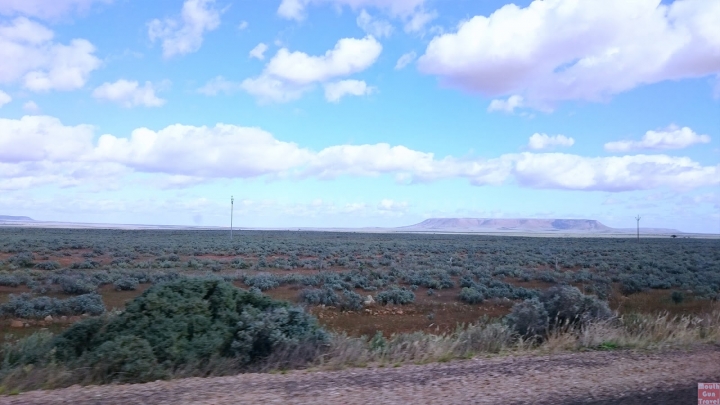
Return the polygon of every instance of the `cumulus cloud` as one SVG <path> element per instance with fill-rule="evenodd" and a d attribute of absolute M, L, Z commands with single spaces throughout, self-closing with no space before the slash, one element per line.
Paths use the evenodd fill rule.
<path fill-rule="evenodd" d="M 168 58 L 177 55 L 182 55 L 198 51 L 202 45 L 204 33 L 214 30 L 220 25 L 220 11 L 214 8 L 215 0 L 186 0 L 183 4 L 180 19 L 172 18 L 167 18 L 163 20 L 155 19 L 148 24 L 148 34 L 151 41 L 162 40 L 163 57 Z"/>
<path fill-rule="evenodd" d="M 65 162 L 75 160 L 91 151 L 94 132 L 93 127 L 88 125 L 68 126 L 63 125 L 59 119 L 46 116 L 25 116 L 18 120 L 12 119 L 0 119 L 0 161 L 5 163 L 34 162 L 46 160 L 56 162 Z"/>
<path fill-rule="evenodd" d="M 74 12 L 85 12 L 95 3 L 103 3 L 107 4 L 112 2 L 112 0 L 55 0 L 51 1 L 43 0 L 4 0 L 0 2 L 0 14 L 5 15 L 20 15 L 43 19 L 56 19 Z"/>
<path fill-rule="evenodd" d="M 379 38 L 388 37 L 392 34 L 393 28 L 391 24 L 387 21 L 372 17 L 367 11 L 363 9 L 356 20 L 357 25 L 368 34 L 372 35 Z"/>
<path fill-rule="evenodd" d="M 158 107 L 164 105 L 166 101 L 156 96 L 155 91 L 156 90 L 152 83 L 148 81 L 141 87 L 137 81 L 130 81 L 121 79 L 113 83 L 105 82 L 94 90 L 92 94 L 94 98 L 108 100 L 117 103 L 127 108 L 138 106 L 153 107 Z"/>
<path fill-rule="evenodd" d="M 561 153 L 531 153 L 507 154 L 491 159 L 446 157 L 438 158 L 432 153 L 414 150 L 401 145 L 378 144 L 356 145 L 335 145 L 316 151 L 277 139 L 271 134 L 261 129 L 222 124 L 213 127 L 180 125 L 171 125 L 157 131 L 146 128 L 135 129 L 127 138 L 104 133 L 95 141 L 93 128 L 85 125 L 65 126 L 55 118 L 44 116 L 26 116 L 19 120 L 0 119 L 0 188 L 21 188 L 55 180 L 66 185 L 79 185 L 82 179 L 103 175 L 106 179 L 134 172 L 149 173 L 175 179 L 177 187 L 213 178 L 249 178 L 263 176 L 298 179 L 311 177 L 329 179 L 341 176 L 373 176 L 388 175 L 412 182 L 426 182 L 444 179 L 465 179 L 474 185 L 497 185 L 513 183 L 523 187 L 548 189 L 608 191 L 615 192 L 669 187 L 679 190 L 720 185 L 720 165 L 704 166 L 687 157 L 676 157 L 664 155 L 641 155 L 590 157 Z"/>
<path fill-rule="evenodd" d="M 100 60 L 94 55 L 95 47 L 88 41 L 84 39 L 72 39 L 68 45 L 53 42 L 54 32 L 38 23 L 23 17 L 18 17 L 8 23 L 0 23 L 0 61 L 0 83 L 12 83 L 20 80 L 26 88 L 33 91 L 64 90 L 72 90 L 83 87 L 87 80 L 90 73 L 101 65 Z"/>
<path fill-rule="evenodd" d="M 548 136 L 547 134 L 535 133 L 529 139 L 528 148 L 535 150 L 539 150 L 551 148 L 556 147 L 568 147 L 572 146 L 575 142 L 573 138 L 562 135 Z"/>
<path fill-rule="evenodd" d="M 367 85 L 364 81 L 354 80 L 345 80 L 326 84 L 325 85 L 325 96 L 328 101 L 336 103 L 340 101 L 341 98 L 347 95 L 361 96 L 371 94 L 374 90 L 374 88 Z"/>
<path fill-rule="evenodd" d="M 1 90 L 0 91 L 0 108 L 6 104 L 10 103 L 12 101 L 12 97 L 8 94 Z"/>
<path fill-rule="evenodd" d="M 242 89 L 241 83 L 237 82 L 230 81 L 226 79 L 222 76 L 217 76 L 209 81 L 203 86 L 197 90 L 199 93 L 207 95 L 212 96 L 216 95 L 220 93 L 231 94 L 238 91 Z"/>
<path fill-rule="evenodd" d="M 523 107 L 523 97 L 519 95 L 513 95 L 509 97 L 508 96 L 507 100 L 497 99 L 492 100 L 490 104 L 487 109 L 488 112 L 501 111 L 508 113 L 513 113 L 516 108 Z"/>
<path fill-rule="evenodd" d="M 413 61 L 414 61 L 417 55 L 414 51 L 413 51 L 406 53 L 401 56 L 396 63 L 395 68 L 396 70 L 400 70 L 404 68 Z"/>
<path fill-rule="evenodd" d="M 260 129 L 218 124 L 214 127 L 198 127 L 175 124 L 158 131 L 142 128 L 134 130 L 128 138 L 122 138 L 107 134 L 100 137 L 95 148 L 89 158 L 100 161 L 108 161 L 122 164 L 138 171 L 208 177 L 252 177 L 269 174 L 274 175 L 294 168 L 305 163 L 312 153 L 302 148 L 293 143 L 278 141 L 271 134 Z"/>
<path fill-rule="evenodd" d="M 688 147 L 695 144 L 705 143 L 709 143 L 711 139 L 708 135 L 699 135 L 688 127 L 684 127 L 670 126 L 664 130 L 658 131 L 648 130 L 640 141 L 634 141 L 628 140 L 608 142 L 604 146 L 605 150 L 612 152 L 625 152 L 633 150 L 661 150 L 680 149 Z"/>
<path fill-rule="evenodd" d="M 711 75 L 720 73 L 720 24 L 720 2 L 700 0 L 677 0 L 667 6 L 658 0 L 637 1 L 611 0 L 601 2 L 565 0 L 536 0 L 524 9 L 509 3 L 488 16 L 476 16 L 459 24 L 456 31 L 434 37 L 418 62 L 421 72 L 439 76 L 443 84 L 488 96 L 521 95 L 529 107 L 565 100 L 601 100 L 645 84 Z"/>
<path fill-rule="evenodd" d="M 260 43 L 252 49 L 249 53 L 250 58 L 255 58 L 261 60 L 265 59 L 264 58 L 264 54 L 268 47 L 265 43 Z"/>
<path fill-rule="evenodd" d="M 380 43 L 371 35 L 361 39 L 349 38 L 340 39 L 333 49 L 320 56 L 312 56 L 299 51 L 291 52 L 286 48 L 281 48 L 267 64 L 259 77 L 246 79 L 242 84 L 242 88 L 249 93 L 258 97 L 263 101 L 285 102 L 299 98 L 302 94 L 311 89 L 313 84 L 326 82 L 335 78 L 346 76 L 365 70 L 375 62 L 382 50 Z"/>

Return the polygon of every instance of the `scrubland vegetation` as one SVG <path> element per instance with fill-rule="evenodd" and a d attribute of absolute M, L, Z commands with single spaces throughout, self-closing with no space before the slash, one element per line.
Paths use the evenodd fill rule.
<path fill-rule="evenodd" d="M 720 342 L 720 245 L 713 239 L 656 239 L 530 238 L 499 236 L 372 234 L 301 232 L 236 232 L 232 241 L 225 232 L 200 231 L 45 230 L 0 228 L 0 371 L 0 390 L 47 388 L 80 383 L 136 382 L 160 379 L 306 367 L 332 368 L 450 360 L 476 355 L 529 350 L 561 350 L 638 348 Z"/>

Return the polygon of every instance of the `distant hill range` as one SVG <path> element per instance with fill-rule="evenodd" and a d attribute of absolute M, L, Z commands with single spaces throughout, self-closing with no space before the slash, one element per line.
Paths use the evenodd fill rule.
<path fill-rule="evenodd" d="M 35 221 L 31 218 L 26 216 L 16 216 L 0 215 L 0 221 Z"/>
<path fill-rule="evenodd" d="M 432 232 L 505 232 L 538 233 L 636 233 L 636 228 L 612 228 L 605 225 L 596 220 L 582 219 L 495 219 L 473 218 L 431 218 L 414 225 L 396 228 L 401 231 Z M 674 229 L 656 228 L 641 228 L 641 232 L 648 233 L 674 234 L 682 232 Z"/>

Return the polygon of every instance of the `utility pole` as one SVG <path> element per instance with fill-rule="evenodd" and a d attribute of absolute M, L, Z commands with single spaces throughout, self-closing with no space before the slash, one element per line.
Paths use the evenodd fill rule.
<path fill-rule="evenodd" d="M 233 231 L 233 212 L 234 198 L 235 197 L 231 196 L 231 209 L 230 228 L 230 237 L 231 241 L 233 237 L 232 233 Z"/>
<path fill-rule="evenodd" d="M 637 222 L 637 240 L 639 243 L 639 222 L 641 218 L 639 215 L 635 217 L 635 218 Z"/>

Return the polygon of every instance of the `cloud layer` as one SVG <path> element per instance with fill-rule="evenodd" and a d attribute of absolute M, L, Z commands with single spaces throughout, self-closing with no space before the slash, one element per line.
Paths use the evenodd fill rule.
<path fill-rule="evenodd" d="M 462 177 L 475 185 L 496 185 L 512 183 L 531 188 L 576 190 L 622 191 L 669 187 L 681 190 L 720 184 L 720 165 L 704 166 L 688 158 L 663 155 L 643 155 L 600 157 L 590 157 L 561 153 L 531 153 L 507 154 L 491 159 L 443 157 L 437 159 L 433 153 L 413 150 L 401 145 L 393 146 L 385 143 L 361 145 L 337 145 L 314 151 L 290 142 L 281 141 L 262 129 L 223 124 L 212 127 L 200 127 L 175 124 L 156 131 L 138 127 L 127 139 L 104 133 L 95 142 L 94 129 L 88 125 L 65 126 L 56 118 L 45 116 L 26 116 L 19 120 L 0 119 L 0 189 L 22 188 L 51 181 L 61 184 L 74 185 L 82 179 L 100 176 L 106 183 L 108 178 L 134 172 L 173 176 L 180 180 L 178 186 L 216 178 L 247 178 L 260 177 L 300 179 L 311 177 L 330 179 L 342 176 L 370 176 L 391 175 L 401 182 L 424 182 Z"/>

